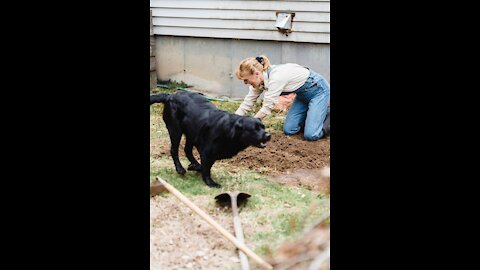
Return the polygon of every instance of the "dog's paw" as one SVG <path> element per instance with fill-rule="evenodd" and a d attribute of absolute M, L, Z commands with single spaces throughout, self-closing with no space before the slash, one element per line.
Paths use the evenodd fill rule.
<path fill-rule="evenodd" d="M 188 166 L 188 170 L 193 171 L 197 171 L 201 172 L 202 170 L 201 164 L 191 164 Z"/>
<path fill-rule="evenodd" d="M 177 173 L 182 174 L 180 175 L 185 175 L 186 174 L 186 170 L 182 167 L 178 168 L 178 166 L 176 169 Z"/>
<path fill-rule="evenodd" d="M 221 188 L 221 185 L 217 183 L 212 181 L 212 182 L 206 184 L 211 188 Z"/>

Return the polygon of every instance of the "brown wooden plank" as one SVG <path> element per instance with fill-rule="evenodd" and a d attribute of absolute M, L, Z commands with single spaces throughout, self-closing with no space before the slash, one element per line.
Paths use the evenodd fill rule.
<path fill-rule="evenodd" d="M 164 192 L 165 192 L 169 191 L 160 183 L 161 182 L 157 180 L 155 181 L 150 183 L 150 196 L 152 197 Z"/>

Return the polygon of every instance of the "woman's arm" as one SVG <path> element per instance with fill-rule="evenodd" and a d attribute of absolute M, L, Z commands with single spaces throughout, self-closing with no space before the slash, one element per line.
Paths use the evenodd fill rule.
<path fill-rule="evenodd" d="M 246 115 L 247 112 L 251 111 L 253 106 L 262 92 L 262 90 L 260 90 L 256 89 L 251 86 L 249 88 L 249 92 L 244 99 L 244 100 L 237 110 L 236 110 L 235 114 L 240 115 Z"/>
<path fill-rule="evenodd" d="M 288 81 L 284 78 L 274 78 L 272 75 L 271 77 L 268 84 L 268 88 L 264 95 L 263 104 L 262 102 L 262 107 L 259 111 L 255 116 L 256 117 L 262 119 L 267 116 L 271 114 L 271 109 L 272 111 L 275 106 L 275 105 L 278 101 L 278 99 L 285 87 Z M 271 76 L 273 73 L 272 71 Z"/>

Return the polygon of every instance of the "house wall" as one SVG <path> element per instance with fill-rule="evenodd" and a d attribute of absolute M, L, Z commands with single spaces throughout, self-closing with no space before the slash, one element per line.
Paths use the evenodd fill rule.
<path fill-rule="evenodd" d="M 156 88 L 157 80 L 156 64 L 155 55 L 155 39 L 153 31 L 153 27 L 151 11 L 150 12 L 150 89 L 152 89 Z"/>
<path fill-rule="evenodd" d="M 265 54 L 273 64 L 291 62 L 307 66 L 322 74 L 329 80 L 330 74 L 330 1 L 241 1 L 237 0 L 223 1 L 176 1 L 150 0 L 153 19 L 153 29 L 155 36 L 155 53 L 157 77 L 161 80 L 169 80 L 183 81 L 197 89 L 215 96 L 242 97 L 247 93 L 248 88 L 235 77 L 235 70 L 239 62 L 247 57 Z M 279 32 L 275 26 L 276 11 L 290 11 L 295 13 L 292 26 L 292 32 L 287 35 Z"/>

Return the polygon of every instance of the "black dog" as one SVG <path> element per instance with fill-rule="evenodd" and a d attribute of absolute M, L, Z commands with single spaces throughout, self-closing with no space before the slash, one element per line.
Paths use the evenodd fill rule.
<path fill-rule="evenodd" d="M 186 172 L 179 160 L 178 153 L 178 149 L 182 134 L 186 135 L 185 153 L 188 159 L 191 163 L 187 169 L 201 172 L 203 181 L 210 187 L 220 187 L 220 185 L 212 180 L 210 173 L 211 168 L 216 160 L 231 158 L 243 150 L 250 146 L 265 147 L 265 143 L 270 140 L 271 135 L 265 131 L 265 127 L 259 119 L 251 117 L 232 114 L 226 112 L 218 109 L 201 94 L 195 93 L 180 92 L 175 94 L 159 94 L 150 96 L 150 105 L 157 103 L 164 103 L 163 118 L 169 133 L 171 144 L 171 153 L 177 173 L 184 175 Z M 201 161 L 200 165 L 193 155 L 192 150 L 195 145 L 200 155 Z"/>

